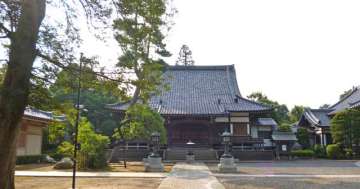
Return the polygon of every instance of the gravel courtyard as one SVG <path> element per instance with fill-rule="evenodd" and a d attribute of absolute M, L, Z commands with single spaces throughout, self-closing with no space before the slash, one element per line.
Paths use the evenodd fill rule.
<path fill-rule="evenodd" d="M 230 177 L 224 178 L 218 177 L 218 180 L 224 185 L 226 189 L 360 189 L 360 183 L 359 179 L 347 178 L 336 179 L 332 178 L 266 178 L 244 177 L 238 178 L 240 177 L 228 178 Z"/>
<path fill-rule="evenodd" d="M 226 189 L 360 189 L 360 178 L 342 178 L 338 177 L 326 178 L 321 178 L 316 175 L 342 175 L 346 176 L 353 175 L 360 175 L 360 167 L 357 166 L 360 164 L 355 161 L 343 161 L 321 160 L 299 160 L 297 161 L 287 161 L 256 163 L 238 163 L 238 174 L 255 175 L 255 176 L 244 177 L 234 174 L 222 176 L 216 171 L 216 164 L 208 164 L 210 169 L 217 177 L 220 182 L 224 185 Z M 254 177 L 260 175 L 275 175 L 274 177 Z M 297 177 L 297 175 L 309 175 L 309 178 L 305 178 Z M 276 175 L 286 175 L 288 177 L 277 177 Z"/>

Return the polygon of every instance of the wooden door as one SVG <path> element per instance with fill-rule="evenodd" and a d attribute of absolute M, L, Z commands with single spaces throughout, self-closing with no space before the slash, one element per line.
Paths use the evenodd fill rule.
<path fill-rule="evenodd" d="M 248 134 L 247 127 L 247 123 L 233 123 L 233 135 L 236 136 L 247 136 Z"/>

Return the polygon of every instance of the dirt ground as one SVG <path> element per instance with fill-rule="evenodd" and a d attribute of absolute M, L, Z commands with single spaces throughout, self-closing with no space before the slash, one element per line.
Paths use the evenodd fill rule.
<path fill-rule="evenodd" d="M 142 162 L 127 162 L 127 166 L 126 169 L 123 163 L 111 164 L 106 168 L 99 170 L 80 170 L 83 171 L 102 172 L 102 171 L 119 172 L 143 172 L 145 171 L 144 166 Z M 28 164 L 24 165 L 18 165 L 16 166 L 16 170 L 23 171 L 27 170 L 28 171 L 54 171 L 53 166 L 52 164 Z M 170 172 L 174 164 L 172 163 L 164 163 L 164 171 L 166 172 Z M 72 171 L 72 169 L 67 169 L 69 170 L 60 170 L 63 171 Z"/>
<path fill-rule="evenodd" d="M 162 179 L 158 178 L 77 178 L 77 188 L 80 189 L 139 189 L 156 189 L 159 185 Z M 64 177 L 59 178 L 57 177 L 16 177 L 15 180 L 16 189 L 67 189 L 71 188 L 72 178 L 68 177 L 64 178 Z"/>

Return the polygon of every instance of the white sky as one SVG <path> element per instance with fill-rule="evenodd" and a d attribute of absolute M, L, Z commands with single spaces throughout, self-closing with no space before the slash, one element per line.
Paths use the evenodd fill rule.
<path fill-rule="evenodd" d="M 178 13 L 174 19 L 175 25 L 172 29 L 167 39 L 168 49 L 174 54 L 167 62 L 173 65 L 182 44 L 187 44 L 193 52 L 193 56 L 196 65 L 218 65 L 235 64 L 239 86 L 244 97 L 255 91 L 261 91 L 271 99 L 287 104 L 290 108 L 294 105 L 303 105 L 317 108 L 321 105 L 327 103 L 333 104 L 337 101 L 340 94 L 353 86 L 360 85 L 360 0 L 296 0 L 249 0 L 245 1 L 235 0 L 174 0 Z M 108 66 L 113 65 L 117 57 L 119 49 L 115 41 L 111 41 L 105 45 L 100 45 L 89 37 L 86 41 L 84 48 L 100 55 L 102 60 L 108 62 Z"/>

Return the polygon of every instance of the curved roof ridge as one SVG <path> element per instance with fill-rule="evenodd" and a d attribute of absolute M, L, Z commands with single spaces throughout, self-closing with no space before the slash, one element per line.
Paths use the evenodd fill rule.
<path fill-rule="evenodd" d="M 347 99 L 351 96 L 357 91 L 358 91 L 360 87 L 355 87 L 353 91 L 352 89 L 352 92 L 347 95 L 338 101 L 338 102 L 333 105 L 329 107 L 329 109 L 333 109 L 333 108 Z"/>

